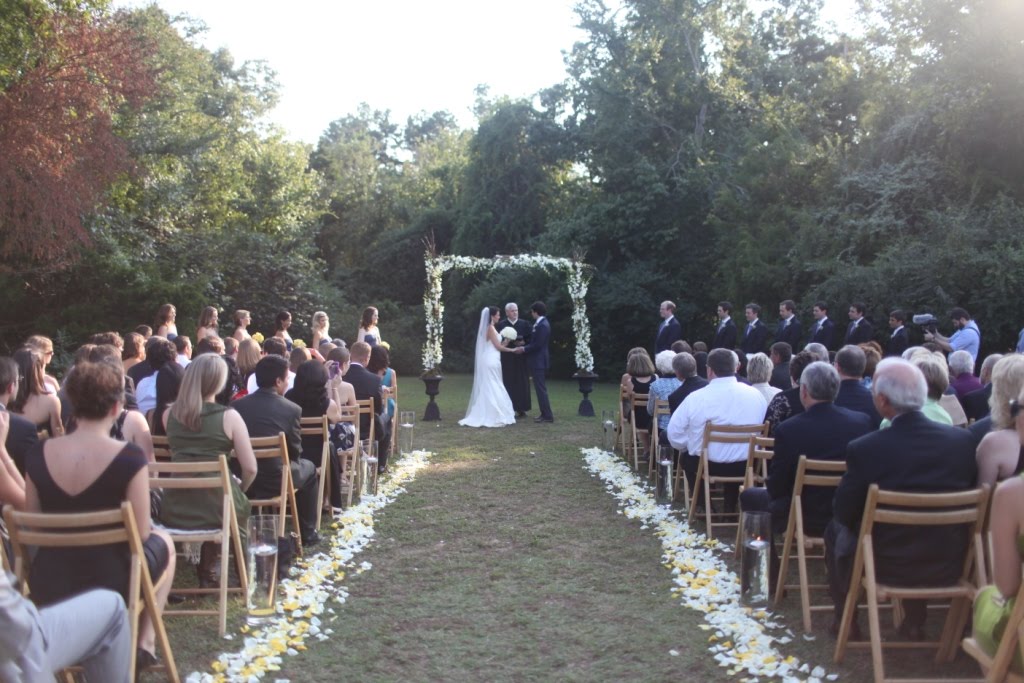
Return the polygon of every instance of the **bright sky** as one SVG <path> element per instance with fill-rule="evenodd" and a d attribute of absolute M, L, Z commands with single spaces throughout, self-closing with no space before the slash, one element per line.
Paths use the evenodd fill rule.
<path fill-rule="evenodd" d="M 581 36 L 572 7 L 575 0 L 520 0 L 500 3 L 493 0 L 299 0 L 286 4 L 264 0 L 155 0 L 171 16 L 184 13 L 205 23 L 208 29 L 201 42 L 210 50 L 225 46 L 237 61 L 264 59 L 277 74 L 281 101 L 269 117 L 295 139 L 314 144 L 330 122 L 355 111 L 360 102 L 392 111 L 392 121 L 403 123 L 410 114 L 447 109 L 465 126 L 471 125 L 475 86 L 487 83 L 492 96 L 526 97 L 565 78 L 563 55 Z M 849 3 L 843 0 L 825 0 L 833 18 L 843 20 Z M 149 0 L 120 0 L 117 5 L 146 5 Z"/>

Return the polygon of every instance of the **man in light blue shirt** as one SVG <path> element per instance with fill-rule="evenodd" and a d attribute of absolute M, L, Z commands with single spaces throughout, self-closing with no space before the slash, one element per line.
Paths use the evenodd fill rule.
<path fill-rule="evenodd" d="M 947 338 L 939 333 L 926 333 L 924 336 L 927 341 L 933 341 L 941 348 L 948 353 L 959 350 L 967 350 L 976 364 L 980 350 L 981 337 L 979 328 L 964 308 L 956 307 L 951 310 L 949 314 L 955 330 L 954 334 Z"/>

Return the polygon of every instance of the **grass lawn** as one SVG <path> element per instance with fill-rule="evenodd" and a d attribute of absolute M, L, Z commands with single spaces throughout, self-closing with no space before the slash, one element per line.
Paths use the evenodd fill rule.
<path fill-rule="evenodd" d="M 534 425 L 532 417 L 506 429 L 459 428 L 470 392 L 471 376 L 447 376 L 441 386 L 439 423 L 417 423 L 414 445 L 434 452 L 434 458 L 402 495 L 376 517 L 377 540 L 355 560 L 372 562 L 372 571 L 345 578 L 350 597 L 331 625 L 335 634 L 326 642 L 310 641 L 308 651 L 285 659 L 282 671 L 267 678 L 297 681 L 537 681 L 701 681 L 732 680 L 707 652 L 708 633 L 698 628 L 702 618 L 672 597 L 670 574 L 661 564 L 661 547 L 653 533 L 617 514 L 615 500 L 584 470 L 579 448 L 600 445 L 600 420 L 575 416 L 580 397 L 575 382 L 549 382 L 556 423 Z M 182 676 L 196 669 L 206 671 L 218 651 L 240 649 L 241 606 L 236 601 L 229 626 L 235 640 L 218 640 L 212 619 L 180 617 L 169 621 L 172 643 Z M 818 615 L 814 642 L 800 637 L 799 600 L 793 595 L 782 615 L 797 637 L 781 650 L 851 681 L 871 680 L 868 651 L 851 651 L 843 665 L 831 665 L 833 642 L 826 633 L 827 617 Z M 964 654 L 952 665 L 935 665 L 927 651 L 887 655 L 887 675 L 977 676 L 978 670 Z M 403 379 L 400 408 L 422 414 L 426 401 L 421 381 Z M 617 387 L 600 384 L 592 397 L 597 413 L 615 407 Z M 939 627 L 938 613 L 930 621 L 931 631 Z"/>

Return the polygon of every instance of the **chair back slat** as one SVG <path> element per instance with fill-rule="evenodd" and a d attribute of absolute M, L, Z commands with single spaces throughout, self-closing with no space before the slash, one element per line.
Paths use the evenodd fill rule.
<path fill-rule="evenodd" d="M 154 458 L 159 462 L 171 462 L 171 450 L 169 444 L 168 436 L 153 435 L 152 438 Z"/>
<path fill-rule="evenodd" d="M 325 414 L 323 417 L 304 417 L 300 419 L 300 434 L 303 436 L 321 436 L 326 439 L 328 438 L 328 420 Z"/>

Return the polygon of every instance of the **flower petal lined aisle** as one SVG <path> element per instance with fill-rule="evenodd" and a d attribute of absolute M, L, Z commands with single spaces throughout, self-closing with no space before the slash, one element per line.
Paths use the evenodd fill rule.
<path fill-rule="evenodd" d="M 780 635 L 772 635 L 771 631 L 779 631 L 784 628 L 767 610 L 753 610 L 740 604 L 740 580 L 721 556 L 722 544 L 693 530 L 666 505 L 658 505 L 645 484 L 624 461 L 614 454 L 600 449 L 582 449 L 587 470 L 606 484 L 606 489 L 621 502 L 620 514 L 641 521 L 643 530 L 654 526 L 663 546 L 663 562 L 671 570 L 675 587 L 672 593 L 681 598 L 684 605 L 703 613 L 705 622 L 699 627 L 711 633 L 708 640 L 714 659 L 732 675 L 748 674 L 743 680 L 754 680 L 758 677 L 780 678 L 785 681 L 835 681 L 839 676 L 826 673 L 822 667 L 801 662 L 793 656 L 785 656 L 776 647 L 793 641 L 793 633 L 787 630 Z"/>
<path fill-rule="evenodd" d="M 278 616 L 266 626 L 252 631 L 243 626 L 244 644 L 240 651 L 221 654 L 211 665 L 213 673 L 194 672 L 188 676 L 187 683 L 219 683 L 229 681 L 259 682 L 267 673 L 279 671 L 284 655 L 293 656 L 306 649 L 305 642 L 310 638 L 327 641 L 333 632 L 329 625 L 337 618 L 335 609 L 327 604 L 331 600 L 340 605 L 346 601 L 348 593 L 342 583 L 348 569 L 354 569 L 357 575 L 372 568 L 367 561 L 356 566 L 352 559 L 371 542 L 374 536 L 374 515 L 405 491 L 404 485 L 413 480 L 418 472 L 427 465 L 432 454 L 425 451 L 415 451 L 391 465 L 391 475 L 381 480 L 377 496 L 364 496 L 359 504 L 344 511 L 332 526 L 337 532 L 328 540 L 329 549 L 298 561 L 290 577 L 280 583 L 277 611 Z"/>

